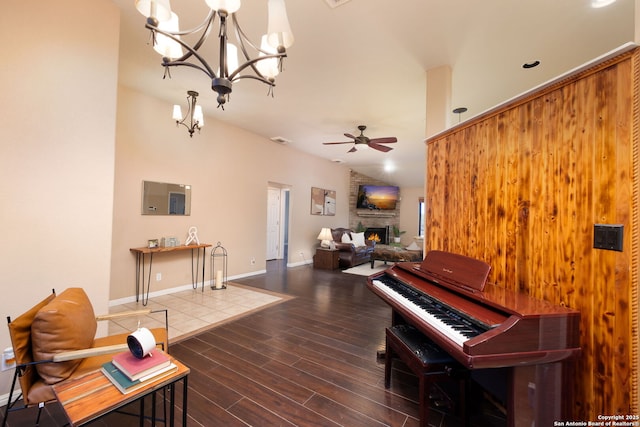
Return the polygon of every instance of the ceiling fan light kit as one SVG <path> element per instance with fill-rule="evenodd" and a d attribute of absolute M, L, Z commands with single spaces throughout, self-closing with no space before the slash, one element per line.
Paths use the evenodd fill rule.
<path fill-rule="evenodd" d="M 253 43 L 245 34 L 238 22 L 236 14 L 241 5 L 241 0 L 204 0 L 210 10 L 203 22 L 193 29 L 180 31 L 178 16 L 171 11 L 170 0 L 135 0 L 136 9 L 147 18 L 145 27 L 151 31 L 154 49 L 162 55 L 162 65 L 165 69 L 165 77 L 170 75 L 170 67 L 186 66 L 200 70 L 210 78 L 212 88 L 217 94 L 218 106 L 223 108 L 232 90 L 232 83 L 245 78 L 257 80 L 269 86 L 268 94 L 272 95 L 276 77 L 282 69 L 282 61 L 287 55 L 285 50 L 293 45 L 294 38 L 289 24 L 284 0 L 268 0 L 268 24 L 267 33 L 262 37 L 260 47 Z M 219 20 L 219 30 L 214 33 L 218 35 L 219 47 L 217 58 L 219 67 L 213 68 L 199 50 L 205 44 L 216 23 L 216 15 Z M 197 41 L 191 45 L 182 40 L 182 36 L 197 36 Z M 229 41 L 229 33 L 233 34 L 238 47 Z M 239 64 L 238 57 L 238 50 L 242 53 L 243 63 Z"/>
<path fill-rule="evenodd" d="M 322 144 L 326 145 L 347 144 L 355 144 L 347 153 L 357 152 L 356 146 L 362 144 L 376 150 L 383 152 L 388 152 L 394 149 L 380 144 L 396 143 L 398 138 L 394 137 L 370 138 L 364 135 L 365 125 L 359 125 L 357 130 L 360 130 L 360 135 L 356 136 L 349 133 L 343 134 L 347 137 L 353 139 L 353 141 L 341 142 L 327 142 Z"/>

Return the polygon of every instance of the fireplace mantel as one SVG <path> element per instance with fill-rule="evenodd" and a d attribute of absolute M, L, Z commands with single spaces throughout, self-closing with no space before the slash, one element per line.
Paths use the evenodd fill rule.
<path fill-rule="evenodd" d="M 369 217 L 382 218 L 386 218 L 395 217 L 397 213 L 393 212 L 372 212 L 368 211 L 366 212 L 356 212 L 356 215 L 360 217 Z"/>

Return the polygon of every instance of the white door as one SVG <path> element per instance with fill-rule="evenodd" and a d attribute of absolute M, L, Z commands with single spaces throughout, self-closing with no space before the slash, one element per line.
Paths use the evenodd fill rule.
<path fill-rule="evenodd" d="M 267 234 L 266 239 L 267 243 L 266 254 L 266 259 L 271 260 L 280 258 L 279 244 L 280 238 L 280 189 L 269 187 L 268 192 L 267 221 Z"/>

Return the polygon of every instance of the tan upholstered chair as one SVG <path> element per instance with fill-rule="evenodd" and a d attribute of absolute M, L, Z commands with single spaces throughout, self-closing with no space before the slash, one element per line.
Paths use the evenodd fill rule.
<path fill-rule="evenodd" d="M 41 410 L 45 403 L 55 400 L 52 385 L 69 378 L 78 377 L 100 368 L 103 363 L 110 361 L 114 353 L 128 350 L 126 340 L 128 333 L 96 338 L 97 322 L 132 316 L 142 316 L 155 312 L 164 312 L 164 327 L 151 329 L 156 341 L 161 348 L 168 350 L 168 318 L 166 310 L 139 310 L 100 316 L 95 316 L 91 302 L 82 288 L 70 288 L 56 296 L 55 291 L 45 299 L 25 313 L 13 320 L 8 317 L 8 326 L 16 361 L 16 367 L 2 426 L 6 425 L 8 415 L 11 411 L 37 405 L 40 409 L 37 416 L 36 425 L 38 425 Z M 18 379 L 20 384 L 23 406 L 13 408 L 20 399 L 20 395 L 13 401 L 13 395 Z"/>

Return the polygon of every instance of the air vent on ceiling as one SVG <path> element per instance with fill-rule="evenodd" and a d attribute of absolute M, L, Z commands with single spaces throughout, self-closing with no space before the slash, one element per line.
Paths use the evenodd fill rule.
<path fill-rule="evenodd" d="M 290 143 L 291 141 L 284 138 L 280 136 L 276 136 L 276 137 L 269 138 L 273 141 L 282 145 L 286 145 Z"/>
<path fill-rule="evenodd" d="M 335 8 L 346 3 L 351 0 L 325 0 L 325 1 L 331 8 Z"/>

